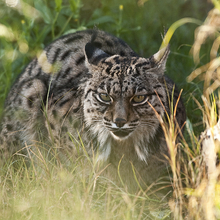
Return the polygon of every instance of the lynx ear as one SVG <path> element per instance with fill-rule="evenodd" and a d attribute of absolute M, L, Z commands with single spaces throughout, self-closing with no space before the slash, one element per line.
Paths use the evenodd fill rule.
<path fill-rule="evenodd" d="M 170 49 L 169 44 L 168 46 L 161 49 L 155 54 L 151 57 L 150 56 L 150 60 L 152 68 L 158 69 L 157 70 L 159 74 L 164 74 L 166 66 L 166 62 L 169 54 L 170 53 Z"/>
<path fill-rule="evenodd" d="M 97 65 L 100 60 L 106 57 L 109 57 L 109 55 L 102 50 L 96 47 L 91 43 L 87 43 L 85 46 L 85 57 L 87 64 L 90 64 Z"/>

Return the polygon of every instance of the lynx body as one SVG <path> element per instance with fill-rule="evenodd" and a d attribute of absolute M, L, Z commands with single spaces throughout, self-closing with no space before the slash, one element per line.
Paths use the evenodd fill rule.
<path fill-rule="evenodd" d="M 56 148 L 61 157 L 68 152 L 72 154 L 72 159 L 77 158 L 79 152 L 76 148 L 74 140 L 82 139 L 89 156 L 96 152 L 99 160 L 112 164 L 110 173 L 116 176 L 119 161 L 121 161 L 122 178 L 130 185 L 134 185 L 131 164 L 135 167 L 143 183 L 149 183 L 155 180 L 164 166 L 164 155 L 168 155 L 168 151 L 158 116 L 165 118 L 166 112 L 170 113 L 169 98 L 173 97 L 173 106 L 175 106 L 180 92 L 175 88 L 173 93 L 174 83 L 164 75 L 166 62 L 170 48 L 166 48 L 149 58 L 141 58 L 123 41 L 102 31 L 94 30 L 87 30 L 63 36 L 47 46 L 40 56 L 32 61 L 20 75 L 12 87 L 5 104 L 5 110 L 2 121 L 1 128 L 0 144 L 2 157 L 15 153 L 25 147 L 24 152 L 28 148 L 33 149 L 43 140 L 48 144 Z M 181 98 L 177 105 L 176 120 L 180 128 L 185 120 L 185 111 Z"/>

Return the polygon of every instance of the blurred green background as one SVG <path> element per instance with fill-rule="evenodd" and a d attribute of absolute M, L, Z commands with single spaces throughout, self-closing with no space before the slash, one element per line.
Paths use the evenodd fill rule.
<path fill-rule="evenodd" d="M 162 42 L 162 36 L 165 30 L 169 28 L 175 21 L 185 17 L 190 17 L 198 19 L 203 22 L 206 17 L 208 12 L 213 6 L 205 0 L 110 0 L 49 0 L 0 0 L 0 113 L 2 110 L 5 98 L 11 85 L 17 76 L 34 57 L 50 42 L 64 34 L 79 30 L 97 28 L 108 32 L 121 38 L 125 41 L 141 56 L 148 57 L 157 52 Z M 197 105 L 193 100 L 192 96 L 200 100 L 202 92 L 202 82 L 187 83 L 186 78 L 196 67 L 189 52 L 192 46 L 194 39 L 194 32 L 197 26 L 194 24 L 186 24 L 177 29 L 170 42 L 171 46 L 171 52 L 167 64 L 167 74 L 171 79 L 175 81 L 178 87 L 183 89 L 183 97 L 187 111 L 187 115 L 190 121 L 196 128 L 197 134 L 202 128 L 202 114 Z M 211 44 L 206 44 L 204 48 L 200 65 L 209 62 L 209 57 L 208 50 Z"/>

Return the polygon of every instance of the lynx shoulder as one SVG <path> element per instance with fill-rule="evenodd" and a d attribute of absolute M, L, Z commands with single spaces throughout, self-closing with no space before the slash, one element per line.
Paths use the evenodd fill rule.
<path fill-rule="evenodd" d="M 173 107 L 177 102 L 176 121 L 181 128 L 186 118 L 184 106 L 180 98 L 178 102 L 179 93 L 173 82 L 164 75 L 166 62 L 169 52 L 169 46 L 148 58 L 139 57 L 126 43 L 118 38 L 104 32 L 96 30 L 86 30 L 63 36 L 47 46 L 40 56 L 32 61 L 20 75 L 12 87 L 5 102 L 5 109 L 1 125 L 0 145 L 2 158 L 21 150 L 32 150 L 45 140 L 47 144 L 55 147 L 60 155 L 65 155 L 65 152 L 71 152 L 74 159 L 78 155 L 74 142 L 77 138 L 81 138 L 88 153 L 97 152 L 99 160 L 107 161 L 116 167 L 124 154 L 121 165 L 124 170 L 123 178 L 130 178 L 127 169 L 127 164 L 133 163 L 144 182 L 152 182 L 152 173 L 159 173 L 163 164 L 160 159 L 168 153 L 162 129 L 158 119 L 158 115 L 164 118 L 170 111 L 169 98 L 173 97 Z"/>

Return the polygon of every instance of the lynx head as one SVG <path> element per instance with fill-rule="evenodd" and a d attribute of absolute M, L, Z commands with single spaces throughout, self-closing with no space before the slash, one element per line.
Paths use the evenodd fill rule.
<path fill-rule="evenodd" d="M 164 115 L 164 108 L 167 104 L 167 95 L 165 87 L 162 83 L 162 79 L 165 68 L 166 61 L 169 53 L 169 48 L 164 48 L 150 58 L 130 57 L 123 57 L 119 55 L 115 55 L 111 56 L 89 43 L 85 47 L 86 65 L 92 77 L 87 82 L 84 92 L 84 115 L 85 123 L 93 137 L 97 138 L 102 159 L 107 159 L 110 153 L 112 142 L 119 142 L 119 144 L 128 145 L 132 143 L 135 148 L 138 155 L 141 160 L 146 160 L 149 149 L 146 149 L 146 147 L 154 137 L 159 126 L 159 122 L 155 112 L 162 116 Z"/>

